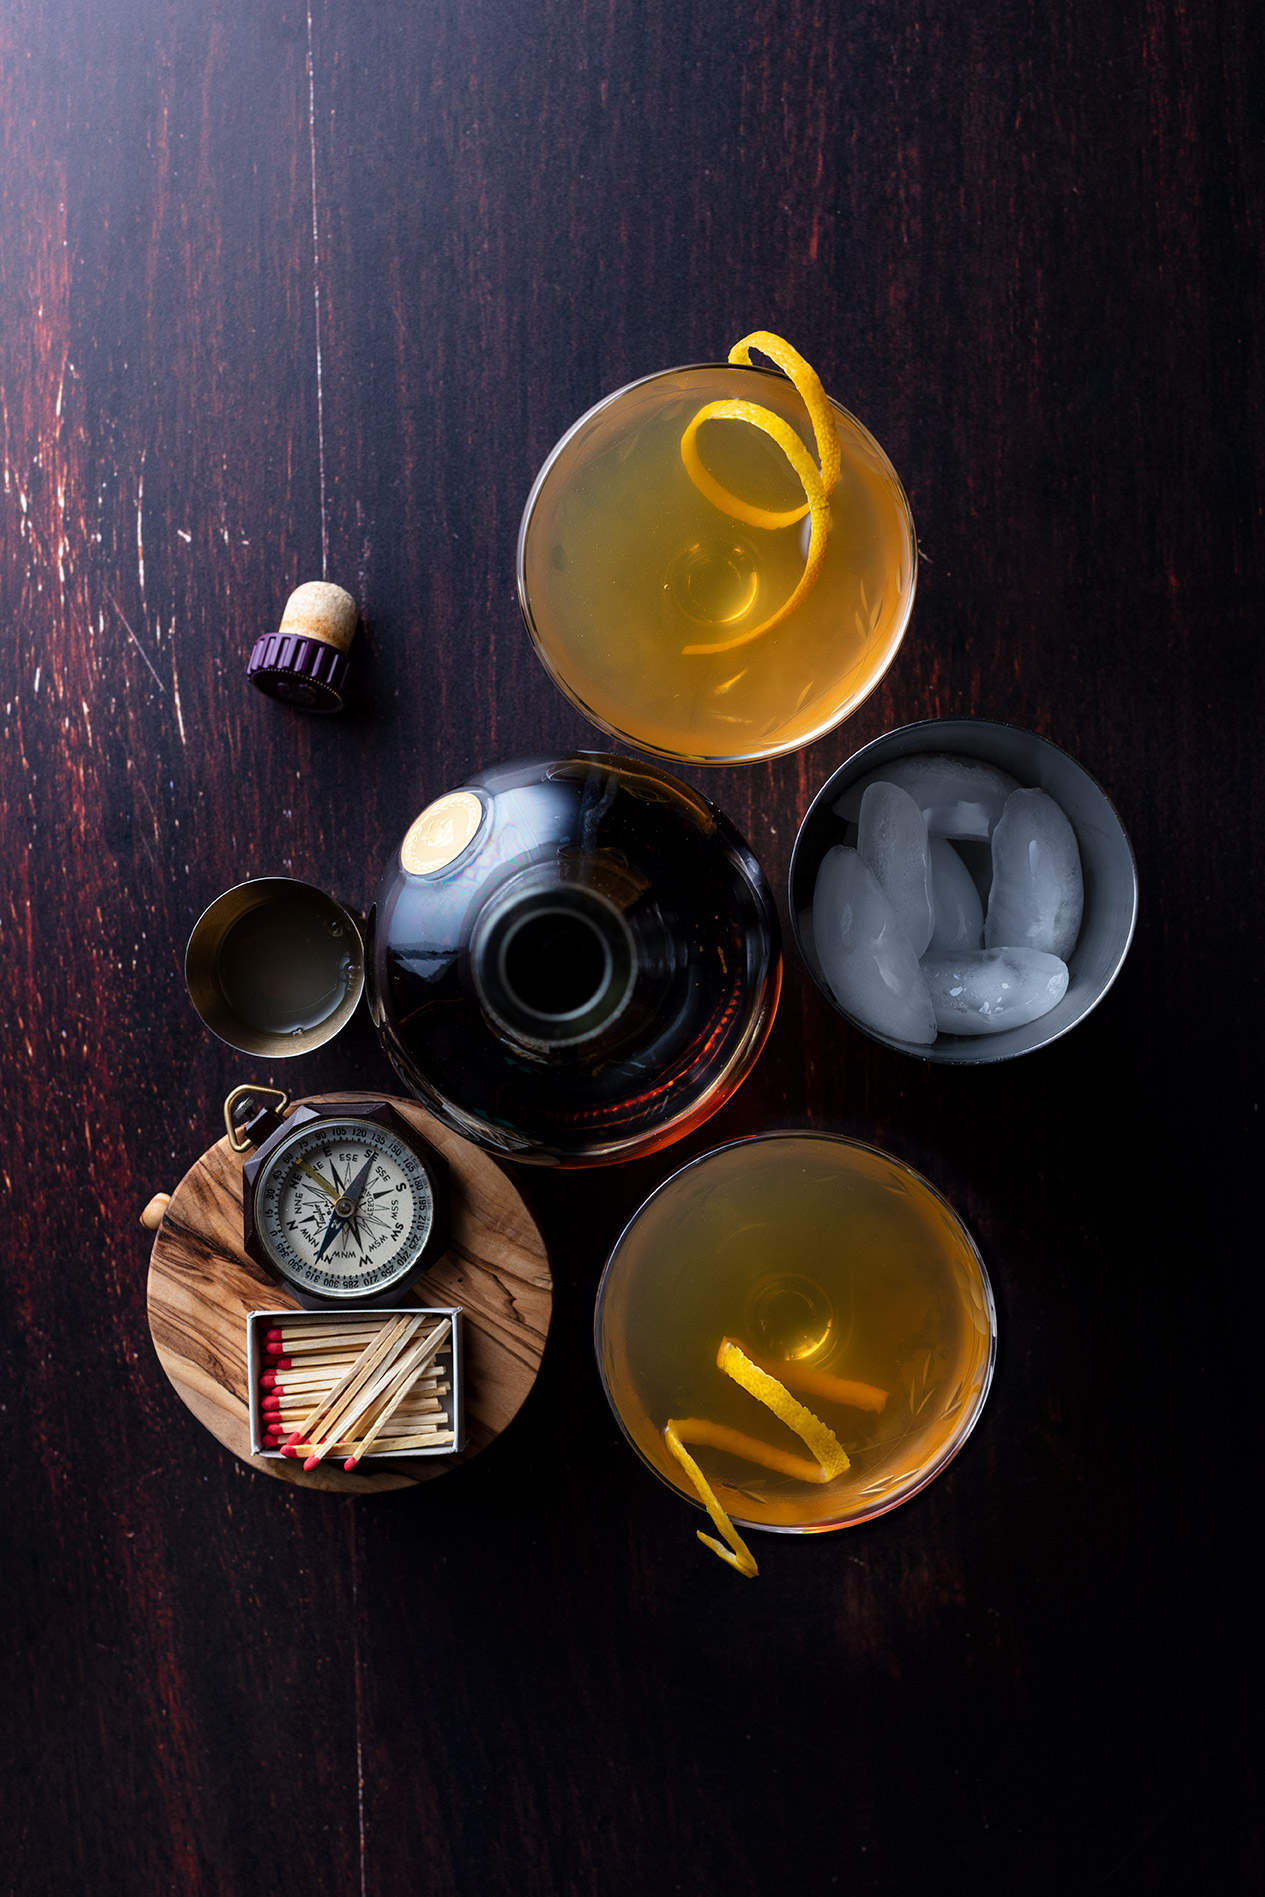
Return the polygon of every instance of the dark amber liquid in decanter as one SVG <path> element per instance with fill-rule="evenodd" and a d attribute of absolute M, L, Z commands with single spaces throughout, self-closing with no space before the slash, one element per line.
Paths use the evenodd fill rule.
<path fill-rule="evenodd" d="M 780 933 L 772 894 L 753 855 L 723 815 L 693 790 L 654 765 L 602 755 L 582 754 L 556 760 L 521 761 L 489 769 L 427 809 L 382 877 L 369 921 L 368 999 L 385 1050 L 410 1091 L 451 1127 L 500 1155 L 546 1164 L 591 1165 L 643 1155 L 678 1139 L 715 1112 L 751 1069 L 771 1026 L 780 986 Z"/>

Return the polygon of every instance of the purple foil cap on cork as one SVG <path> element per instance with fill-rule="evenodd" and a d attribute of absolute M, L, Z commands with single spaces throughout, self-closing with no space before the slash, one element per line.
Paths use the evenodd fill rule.
<path fill-rule="evenodd" d="M 247 666 L 247 678 L 268 696 L 303 709 L 330 714 L 342 708 L 350 664 L 348 652 L 357 626 L 357 609 L 353 598 L 341 588 L 325 582 L 308 582 L 295 589 L 287 602 L 279 629 L 255 641 Z"/>

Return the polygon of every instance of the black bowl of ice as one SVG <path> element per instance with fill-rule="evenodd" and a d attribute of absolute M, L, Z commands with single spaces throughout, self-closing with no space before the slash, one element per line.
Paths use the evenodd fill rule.
<path fill-rule="evenodd" d="M 1074 1028 L 1107 993 L 1122 965 L 1135 932 L 1138 898 L 1136 861 L 1120 819 L 1104 792 L 1075 760 L 1049 741 L 1011 725 L 973 720 L 927 720 L 885 734 L 848 759 L 821 787 L 800 827 L 790 866 L 790 907 L 794 937 L 813 978 L 838 1012 L 873 1039 L 918 1058 L 964 1065 L 1008 1060 L 1046 1045 Z"/>

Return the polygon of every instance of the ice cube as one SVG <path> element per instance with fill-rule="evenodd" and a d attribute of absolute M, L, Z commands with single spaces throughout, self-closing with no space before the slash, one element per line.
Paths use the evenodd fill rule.
<path fill-rule="evenodd" d="M 818 872 L 813 904 L 813 934 L 818 956 L 829 987 L 842 1007 L 871 1031 L 901 1041 L 930 1045 L 936 1034 L 935 1022 L 927 986 L 912 949 L 898 924 L 889 900 L 856 850 L 840 845 L 829 849 Z"/>
<path fill-rule="evenodd" d="M 928 948 L 933 928 L 931 865 L 926 825 L 916 802 L 905 790 L 884 780 L 868 786 L 860 803 L 857 850 L 891 904 L 896 918 L 917 958 Z"/>
<path fill-rule="evenodd" d="M 1083 877 L 1074 829 L 1056 801 L 1038 788 L 1012 792 L 992 839 L 993 876 L 983 937 L 987 949 L 1020 945 L 1068 960 L 1079 932 L 1083 908 Z"/>
<path fill-rule="evenodd" d="M 1064 962 L 1052 955 L 1025 947 L 999 947 L 924 958 L 922 967 L 939 1031 L 963 1036 L 993 1033 L 1033 1021 L 1052 1009 L 1068 990 L 1069 972 Z"/>
<path fill-rule="evenodd" d="M 850 823 L 858 821 L 862 797 L 871 784 L 882 780 L 900 786 L 912 796 L 922 812 L 931 836 L 988 839 L 1000 817 L 1007 797 L 1018 788 L 1016 780 L 997 767 L 978 759 L 937 754 L 928 754 L 895 759 L 850 787 L 834 804 L 835 813 Z"/>
<path fill-rule="evenodd" d="M 980 950 L 983 945 L 984 913 L 980 895 L 970 871 L 952 842 L 934 836 L 930 841 L 934 915 L 934 927 L 929 946 L 929 954 L 943 956 L 962 950 Z"/>

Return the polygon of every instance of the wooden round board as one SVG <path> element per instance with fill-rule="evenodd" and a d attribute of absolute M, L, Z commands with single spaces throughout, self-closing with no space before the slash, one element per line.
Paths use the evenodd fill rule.
<path fill-rule="evenodd" d="M 300 1486 L 367 1494 L 413 1486 L 466 1461 L 495 1439 L 517 1413 L 536 1380 L 552 1315 L 552 1278 L 543 1239 L 520 1193 L 493 1159 L 441 1124 L 414 1102 L 392 1097 L 389 1102 L 446 1156 L 452 1175 L 452 1239 L 448 1250 L 418 1282 L 409 1302 L 464 1308 L 463 1372 L 468 1444 L 458 1456 L 384 1461 L 379 1472 L 350 1474 L 324 1463 L 309 1475 L 294 1461 L 251 1455 L 245 1321 L 252 1310 L 300 1308 L 286 1288 L 268 1277 L 242 1250 L 242 1156 L 223 1137 L 199 1159 L 172 1194 L 152 1249 L 147 1294 L 149 1324 L 158 1358 L 180 1398 L 220 1442 L 253 1467 Z M 381 1094 L 321 1095 L 295 1105 L 382 1099 Z"/>

